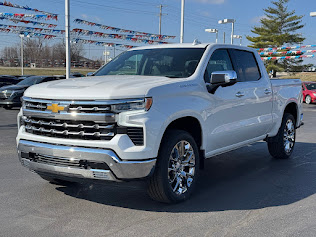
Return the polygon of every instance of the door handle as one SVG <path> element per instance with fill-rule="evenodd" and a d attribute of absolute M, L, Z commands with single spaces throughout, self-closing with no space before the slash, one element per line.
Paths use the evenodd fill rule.
<path fill-rule="evenodd" d="M 268 88 L 264 90 L 264 93 L 267 94 L 271 94 L 273 92 Z"/>
<path fill-rule="evenodd" d="M 235 96 L 238 97 L 239 97 L 239 98 L 244 96 L 244 93 L 239 91 L 240 92 L 237 92 Z"/>

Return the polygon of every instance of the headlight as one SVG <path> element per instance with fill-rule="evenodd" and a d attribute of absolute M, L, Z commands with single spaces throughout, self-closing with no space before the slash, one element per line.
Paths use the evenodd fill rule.
<path fill-rule="evenodd" d="M 111 110 L 118 113 L 121 112 L 130 111 L 143 110 L 147 111 L 151 108 L 152 102 L 153 101 L 152 98 L 144 98 L 146 99 L 137 100 L 114 105 L 111 106 Z"/>
<path fill-rule="evenodd" d="M 313 93 L 314 96 L 316 96 L 316 93 Z"/>
<path fill-rule="evenodd" d="M 8 97 L 11 96 L 11 95 L 13 91 L 9 90 L 2 90 L 4 91 L 0 91 Z"/>

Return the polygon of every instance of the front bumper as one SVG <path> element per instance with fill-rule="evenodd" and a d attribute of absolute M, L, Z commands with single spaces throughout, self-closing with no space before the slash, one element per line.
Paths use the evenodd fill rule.
<path fill-rule="evenodd" d="M 40 173 L 47 173 L 61 179 L 66 178 L 77 178 L 97 180 L 119 181 L 144 178 L 150 175 L 154 170 L 156 159 L 152 159 L 136 161 L 122 161 L 112 150 L 78 147 L 58 145 L 23 140 L 19 140 L 18 147 L 18 153 L 20 162 L 31 170 Z M 102 165 L 104 163 L 107 168 L 101 168 L 103 169 L 89 167 L 90 163 Z M 44 157 L 42 161 L 36 157 Z M 77 164 L 88 164 L 88 165 L 80 166 Z"/>

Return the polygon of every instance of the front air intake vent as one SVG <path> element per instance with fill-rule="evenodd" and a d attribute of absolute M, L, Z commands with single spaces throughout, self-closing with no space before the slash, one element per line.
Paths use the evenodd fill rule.
<path fill-rule="evenodd" d="M 127 130 L 127 134 L 135 145 L 144 145 L 144 141 L 143 128 L 128 127 Z"/>

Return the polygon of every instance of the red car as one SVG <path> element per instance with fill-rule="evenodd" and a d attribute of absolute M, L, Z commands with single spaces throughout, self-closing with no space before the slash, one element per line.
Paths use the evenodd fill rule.
<path fill-rule="evenodd" d="M 304 82 L 302 83 L 303 95 L 303 99 L 306 104 L 310 104 L 311 103 L 316 102 L 316 82 Z"/>

